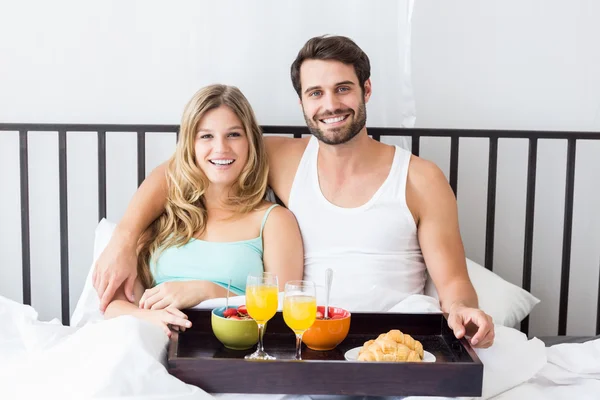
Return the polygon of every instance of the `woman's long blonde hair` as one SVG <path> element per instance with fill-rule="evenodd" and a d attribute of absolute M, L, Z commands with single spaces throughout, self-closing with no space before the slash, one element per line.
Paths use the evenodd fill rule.
<path fill-rule="evenodd" d="M 185 244 L 195 235 L 204 233 L 207 222 L 207 212 L 204 197 L 209 181 L 196 162 L 195 143 L 200 121 L 207 112 L 221 106 L 228 106 L 241 121 L 249 142 L 248 160 L 240 175 L 234 183 L 228 197 L 228 207 L 238 213 L 246 213 L 256 209 L 264 199 L 267 187 L 268 165 L 261 130 L 249 102 L 237 87 L 222 85 L 211 85 L 199 90 L 186 105 L 183 115 L 175 154 L 170 158 L 166 174 L 168 189 L 165 210 L 143 233 L 138 244 L 138 274 L 145 288 L 151 287 L 153 283 L 150 267 L 150 261 L 158 256 L 166 248 Z"/>

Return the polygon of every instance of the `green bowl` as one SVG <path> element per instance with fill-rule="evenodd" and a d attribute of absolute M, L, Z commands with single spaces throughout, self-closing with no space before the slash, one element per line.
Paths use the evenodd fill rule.
<path fill-rule="evenodd" d="M 252 348 L 258 341 L 258 327 L 256 323 L 253 319 L 245 320 L 238 320 L 225 318 L 223 314 L 226 308 L 220 307 L 213 310 L 211 316 L 211 323 L 213 332 L 219 341 L 227 348 L 235 350 L 246 350 Z M 228 307 L 231 308 L 238 308 L 236 307 Z"/>

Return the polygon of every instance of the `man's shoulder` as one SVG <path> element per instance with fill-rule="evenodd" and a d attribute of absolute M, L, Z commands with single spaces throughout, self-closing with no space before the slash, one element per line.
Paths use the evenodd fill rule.
<path fill-rule="evenodd" d="M 285 204 L 287 203 L 295 175 L 305 150 L 309 142 L 309 138 L 269 137 L 264 139 L 269 161 L 269 184 L 281 201 Z"/>
<path fill-rule="evenodd" d="M 288 166 L 295 168 L 299 162 L 309 142 L 309 138 L 300 138 L 278 137 L 274 136 L 265 138 L 265 145 L 271 166 L 278 168 L 285 168 Z"/>
<path fill-rule="evenodd" d="M 420 226 L 420 221 L 424 215 L 432 210 L 438 210 L 443 208 L 449 204 L 455 203 L 452 190 L 449 185 L 447 178 L 438 166 L 432 162 L 413 155 L 411 155 L 406 187 L 406 196 L 407 204 L 416 221 L 418 226 Z"/>
<path fill-rule="evenodd" d="M 448 185 L 447 179 L 441 169 L 434 163 L 414 155 L 411 155 L 411 159 L 410 161 L 407 182 L 408 185 L 419 190 L 427 190 L 427 188 L 437 187 L 441 185 L 445 186 Z"/>
<path fill-rule="evenodd" d="M 298 152 L 302 153 L 306 148 L 308 144 L 310 137 L 300 138 L 294 138 L 278 136 L 266 136 L 264 140 L 267 151 L 271 154 L 278 154 L 282 152 L 291 153 Z"/>

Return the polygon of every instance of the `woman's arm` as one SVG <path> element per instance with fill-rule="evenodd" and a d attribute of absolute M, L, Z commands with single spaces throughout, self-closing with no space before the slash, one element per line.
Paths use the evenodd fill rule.
<path fill-rule="evenodd" d="M 206 300 L 216 298 L 223 298 L 227 296 L 227 289 L 208 281 L 200 280 L 191 280 L 187 281 L 171 281 L 162 283 L 152 288 L 145 290 L 139 301 L 139 307 L 145 309 L 151 309 L 153 310 L 174 307 L 180 310 L 193 307 Z"/>
<path fill-rule="evenodd" d="M 109 319 L 124 315 L 129 315 L 146 320 L 159 326 L 163 329 L 168 336 L 172 336 L 168 325 L 176 326 L 184 329 L 191 327 L 191 322 L 187 320 L 187 316 L 175 307 L 170 307 L 160 310 L 151 310 L 141 309 L 136 306 L 142 296 L 144 289 L 139 279 L 135 279 L 134 290 L 133 288 L 135 304 L 130 303 L 126 297 L 122 285 L 116 292 L 114 298 L 108 305 L 104 314 L 105 319 Z"/>
<path fill-rule="evenodd" d="M 93 276 L 93 284 L 100 298 L 100 309 L 104 311 L 116 292 L 124 283 L 124 300 L 134 301 L 133 289 L 137 274 L 137 243 L 142 232 L 164 211 L 168 190 L 166 177 L 167 161 L 153 170 L 134 195 L 122 219 L 115 230 L 107 246 L 101 254 L 96 263 Z"/>
<path fill-rule="evenodd" d="M 297 222 L 292 212 L 283 207 L 279 206 L 274 208 L 269 215 L 263 231 L 263 246 L 264 250 L 263 257 L 265 271 L 275 273 L 278 277 L 280 291 L 284 289 L 285 283 L 291 280 L 299 280 L 303 279 L 304 267 L 303 243 Z"/>

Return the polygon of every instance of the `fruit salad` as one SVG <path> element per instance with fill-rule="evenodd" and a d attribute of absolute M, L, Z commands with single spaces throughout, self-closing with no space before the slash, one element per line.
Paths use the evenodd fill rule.
<path fill-rule="evenodd" d="M 344 315 L 337 313 L 330 312 L 329 314 L 329 318 L 327 319 L 340 319 L 344 318 Z M 325 319 L 324 317 L 324 313 L 319 310 L 319 311 L 316 312 L 316 318 L 317 320 L 321 320 Z"/>
<path fill-rule="evenodd" d="M 229 308 L 224 311 L 223 315 L 225 318 L 239 320 L 247 320 L 252 319 L 248 314 L 247 309 L 245 305 L 242 305 L 236 308 Z"/>

